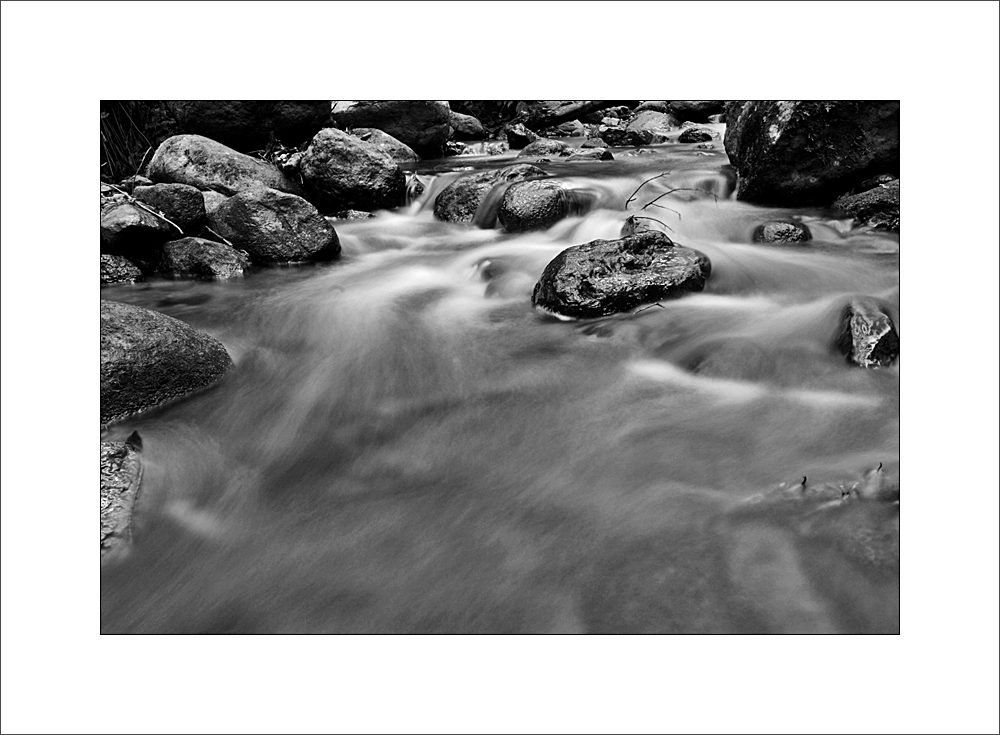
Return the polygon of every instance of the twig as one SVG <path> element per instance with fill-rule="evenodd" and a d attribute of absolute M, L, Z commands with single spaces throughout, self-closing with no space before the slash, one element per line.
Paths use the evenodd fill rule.
<path fill-rule="evenodd" d="M 106 184 L 111 188 L 126 196 L 130 203 L 134 204 L 166 222 L 176 228 L 182 235 L 185 234 L 182 228 L 162 214 L 142 202 L 138 200 L 127 192 L 112 184 Z"/>
<path fill-rule="evenodd" d="M 646 216 L 632 215 L 632 219 L 644 219 L 658 222 L 672 232 L 674 232 L 674 230 L 659 219 Z"/>
<path fill-rule="evenodd" d="M 681 187 L 677 188 L 671 189 L 658 196 L 645 205 L 642 210 L 658 201 L 660 199 L 670 194 L 680 191 L 692 191 L 713 196 L 717 205 L 718 197 L 713 193 L 704 191 L 702 189 L 686 187 Z"/>
<path fill-rule="evenodd" d="M 221 240 L 225 244 L 235 249 L 235 247 L 232 243 L 215 231 L 206 225 L 205 230 Z"/>
<path fill-rule="evenodd" d="M 139 166 L 138 166 L 134 175 L 137 176 L 143 168 L 146 161 L 146 158 L 152 150 L 152 146 L 148 147 L 141 160 Z"/>
<path fill-rule="evenodd" d="M 634 200 L 640 189 L 648 183 L 656 179 L 670 174 L 669 170 L 661 173 L 642 182 L 635 190 L 632 194 L 627 200 L 624 207 L 627 211 L 628 205 Z"/>
<path fill-rule="evenodd" d="M 630 316 L 633 316 L 641 312 L 655 307 L 665 308 L 658 302 L 641 308 L 633 312 Z"/>
<path fill-rule="evenodd" d="M 646 206 L 653 206 L 667 210 L 672 212 L 677 215 L 679 220 L 682 220 L 681 214 L 678 211 L 660 204 L 653 203 L 651 202 L 643 207 L 641 211 L 644 211 Z"/>

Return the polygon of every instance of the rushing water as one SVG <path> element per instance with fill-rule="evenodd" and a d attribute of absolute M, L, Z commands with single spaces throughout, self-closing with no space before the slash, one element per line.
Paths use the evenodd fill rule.
<path fill-rule="evenodd" d="M 781 210 L 735 202 L 728 160 L 718 140 L 713 151 L 671 143 L 632 157 L 617 149 L 615 162 L 541 163 L 590 206 L 544 232 L 520 234 L 436 222 L 432 199 L 462 169 L 509 165 L 512 158 L 456 158 L 419 164 L 427 192 L 409 207 L 365 221 L 337 223 L 344 256 L 333 264 L 257 270 L 234 282 L 159 281 L 103 289 L 102 297 L 157 309 L 212 334 L 226 346 L 237 365 L 216 387 L 111 427 L 103 436 L 117 440 L 137 429 L 143 437 L 145 473 L 135 516 L 135 546 L 127 557 L 102 568 L 103 632 L 890 632 L 899 627 L 898 506 L 865 501 L 835 508 L 778 498 L 747 502 L 781 482 L 848 483 L 880 463 L 899 474 L 899 363 L 877 371 L 851 367 L 831 347 L 841 307 L 855 294 L 875 295 L 889 303 L 900 329 L 898 236 L 851 232 L 849 224 L 820 209 Z M 714 269 L 705 292 L 625 315 L 575 322 L 558 321 L 531 308 L 531 289 L 546 264 L 565 247 L 620 234 L 627 199 L 645 179 L 670 171 L 641 189 L 629 212 L 672 187 L 696 188 L 666 196 L 643 213 L 661 220 L 674 240 L 708 254 Z M 809 225 L 815 239 L 805 245 L 754 245 L 750 234 L 762 220 L 792 217 Z M 485 203 L 476 220 L 490 222 L 496 202 Z"/>

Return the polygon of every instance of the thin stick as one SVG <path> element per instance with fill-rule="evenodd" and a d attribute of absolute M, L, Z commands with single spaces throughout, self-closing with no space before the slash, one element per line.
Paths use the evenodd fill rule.
<path fill-rule="evenodd" d="M 141 208 L 166 222 L 176 228 L 182 235 L 185 234 L 182 228 L 162 214 L 153 209 L 118 187 L 112 184 L 107 184 L 110 188 L 114 189 L 128 198 L 129 202 L 136 205 Z"/>
<path fill-rule="evenodd" d="M 658 222 L 672 232 L 674 230 L 659 219 L 646 216 L 632 215 L 632 219 L 644 219 Z"/>
<path fill-rule="evenodd" d="M 645 210 L 645 206 L 650 206 L 650 205 L 670 211 L 676 214 L 679 220 L 682 220 L 681 214 L 678 211 L 660 204 L 651 203 L 643 206 L 643 211 Z"/>
<path fill-rule="evenodd" d="M 658 178 L 669 175 L 670 174 L 669 170 L 648 179 L 642 182 L 636 189 L 633 193 L 627 200 L 625 204 L 625 209 L 627 210 L 629 204 L 634 200 L 640 189 L 648 183 Z"/>
<path fill-rule="evenodd" d="M 630 316 L 633 316 L 641 312 L 655 307 L 664 308 L 659 302 L 643 307 L 633 312 Z"/>
<path fill-rule="evenodd" d="M 663 197 L 678 191 L 692 191 L 713 196 L 717 205 L 718 198 L 714 193 L 708 192 L 701 189 L 686 187 L 680 187 L 678 188 L 671 189 L 658 196 L 645 205 L 644 205 L 643 209 L 653 204 Z"/>
<path fill-rule="evenodd" d="M 206 225 L 205 230 L 221 240 L 222 242 L 235 249 L 235 247 L 232 243 L 215 231 Z"/>

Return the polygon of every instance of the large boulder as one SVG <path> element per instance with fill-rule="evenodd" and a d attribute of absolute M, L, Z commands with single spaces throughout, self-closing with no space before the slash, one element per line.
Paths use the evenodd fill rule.
<path fill-rule="evenodd" d="M 606 101 L 524 101 L 518 103 L 516 108 L 520 120 L 533 130 L 540 130 L 582 117 L 608 104 Z"/>
<path fill-rule="evenodd" d="M 520 232 L 547 228 L 568 215 L 571 210 L 571 201 L 566 189 L 558 182 L 547 180 L 533 180 L 514 183 L 506 190 L 500 204 L 497 216 L 504 229 L 510 232 Z"/>
<path fill-rule="evenodd" d="M 725 110 L 726 101 L 670 101 L 666 109 L 682 121 L 689 121 L 701 123 L 707 123 L 712 115 L 722 114 Z"/>
<path fill-rule="evenodd" d="M 327 128 L 317 133 L 302 157 L 299 170 L 312 201 L 324 211 L 339 211 L 347 209 L 373 210 L 398 207 L 403 203 L 405 194 L 405 175 L 391 156 L 377 147 L 335 128 Z"/>
<path fill-rule="evenodd" d="M 338 101 L 333 104 L 331 114 L 334 122 L 340 129 L 355 128 L 378 128 L 404 143 L 423 157 L 437 157 L 442 153 L 450 132 L 450 109 L 447 102 L 437 101 L 412 100 L 408 101 Z"/>
<path fill-rule="evenodd" d="M 198 233 L 205 224 L 206 210 L 202 192 L 196 188 L 186 184 L 172 183 L 135 187 L 133 195 L 136 199 L 160 211 L 172 222 L 179 226 L 187 235 Z"/>
<path fill-rule="evenodd" d="M 214 338 L 172 317 L 133 305 L 102 300 L 100 349 L 101 421 L 102 426 L 208 386 L 218 381 L 233 364 L 224 346 Z"/>
<path fill-rule="evenodd" d="M 531 178 L 546 177 L 545 171 L 531 164 L 519 164 L 501 169 L 480 172 L 466 175 L 451 183 L 439 193 L 434 203 L 434 214 L 437 219 L 448 222 L 471 224 L 480 205 L 495 186 Z"/>
<path fill-rule="evenodd" d="M 255 264 L 266 264 L 280 262 L 297 262 L 334 259 L 340 254 L 339 239 L 334 229 L 315 207 L 303 198 L 271 189 L 259 189 L 232 196 L 216 209 L 210 221 L 211 225 L 216 232 L 235 246 L 247 252 Z"/>
<path fill-rule="evenodd" d="M 176 228 L 144 207 L 139 204 L 125 201 L 117 203 L 102 209 L 100 225 L 101 252 L 141 258 L 153 253 L 159 245 L 180 234 Z"/>
<path fill-rule="evenodd" d="M 449 114 L 449 123 L 452 129 L 452 137 L 456 140 L 471 140 L 476 141 L 486 139 L 486 132 L 482 124 L 479 119 L 471 115 L 463 114 L 450 109 Z"/>
<path fill-rule="evenodd" d="M 698 251 L 677 245 L 663 232 L 645 231 L 615 240 L 597 240 L 564 250 L 546 266 L 534 289 L 532 301 L 534 305 L 559 316 L 573 318 L 591 318 L 630 310 L 643 304 L 680 297 L 686 293 L 703 290 L 711 271 L 710 259 Z"/>
<path fill-rule="evenodd" d="M 836 347 L 852 364 L 867 368 L 875 368 L 890 365 L 899 354 L 899 336 L 888 305 L 878 299 L 871 297 L 856 297 L 842 308 L 836 340 Z"/>
<path fill-rule="evenodd" d="M 330 101 L 196 101 L 171 101 L 166 104 L 176 120 L 181 132 L 202 135 L 242 151 L 262 148 L 268 144 L 272 136 L 286 145 L 291 146 L 308 139 L 329 121 Z"/>
<path fill-rule="evenodd" d="M 143 279 L 143 274 L 139 267 L 123 256 L 108 254 L 101 254 L 100 258 L 101 278 L 101 286 L 125 283 L 133 283 Z"/>
<path fill-rule="evenodd" d="M 374 128 L 356 128 L 351 131 L 353 135 L 387 154 L 398 164 L 419 161 L 420 158 L 413 149 L 382 130 Z M 299 167 L 301 163 L 301 157 L 298 162 Z"/>
<path fill-rule="evenodd" d="M 739 175 L 737 199 L 790 206 L 831 202 L 838 195 L 876 174 L 899 172 L 899 101 L 747 101 L 728 103 L 726 111 L 725 149 Z"/>
<path fill-rule="evenodd" d="M 871 188 L 857 193 L 840 197 L 833 202 L 834 209 L 853 217 L 859 225 L 868 226 L 876 230 L 900 232 L 900 179 L 893 179 L 884 183 L 880 183 Z"/>
<path fill-rule="evenodd" d="M 162 248 L 158 269 L 161 274 L 179 278 L 193 278 L 213 280 L 222 280 L 241 276 L 250 265 L 250 259 L 246 253 L 224 244 L 197 237 L 188 237 L 166 243 Z"/>
<path fill-rule="evenodd" d="M 667 114 L 649 109 L 640 112 L 626 124 L 623 140 L 619 145 L 637 146 L 663 143 L 668 140 L 668 134 L 674 125 L 674 118 Z"/>
<path fill-rule="evenodd" d="M 160 145 L 147 167 L 147 173 L 154 182 L 187 184 L 202 190 L 214 190 L 226 195 L 232 195 L 255 188 L 266 187 L 299 195 L 303 193 L 301 187 L 270 163 L 244 154 L 208 138 L 198 135 L 177 135 L 169 138 Z"/>

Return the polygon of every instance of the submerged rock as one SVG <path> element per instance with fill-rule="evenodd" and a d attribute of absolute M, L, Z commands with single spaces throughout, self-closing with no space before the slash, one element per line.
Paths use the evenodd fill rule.
<path fill-rule="evenodd" d="M 161 212 L 171 221 L 180 227 L 188 235 L 198 232 L 205 223 L 206 213 L 204 199 L 201 191 L 194 187 L 186 184 L 172 183 L 174 184 L 156 184 L 149 186 L 137 186 L 134 191 L 134 198 L 153 207 Z"/>
<path fill-rule="evenodd" d="M 421 160 L 413 149 L 387 133 L 375 128 L 356 128 L 351 131 L 353 135 L 387 154 L 397 163 L 405 163 Z"/>
<path fill-rule="evenodd" d="M 330 111 L 330 101 L 290 101 L 262 100 L 250 101 L 220 100 L 190 100 L 186 101 L 171 101 L 166 104 L 183 132 L 202 135 L 239 150 L 247 151 L 266 146 L 273 137 L 288 146 L 308 139 L 328 122 Z"/>
<path fill-rule="evenodd" d="M 393 208 L 403 204 L 405 192 L 405 176 L 394 159 L 387 153 L 373 145 L 335 128 L 327 128 L 316 134 L 300 162 L 300 172 L 311 200 L 325 211 L 337 211 L 347 209 L 367 210 Z"/>
<path fill-rule="evenodd" d="M 677 245 L 663 232 L 647 231 L 614 240 L 599 240 L 566 249 L 547 265 L 535 287 L 532 299 L 534 305 L 561 316 L 575 318 L 591 318 L 630 310 L 643 304 L 680 297 L 686 293 L 703 290 L 711 271 L 710 261 L 705 255 L 695 250 Z"/>
<path fill-rule="evenodd" d="M 759 243 L 805 242 L 811 240 L 811 234 L 807 227 L 798 222 L 780 221 L 770 221 L 762 224 L 755 229 L 753 236 L 753 241 Z"/>
<path fill-rule="evenodd" d="M 101 357 L 100 361 L 101 405 L 101 424 L 104 425 L 198 390 L 216 382 L 233 364 L 225 348 L 216 339 L 172 317 L 133 305 L 101 300 Z"/>
<path fill-rule="evenodd" d="M 520 232 L 547 228 L 570 213 L 570 201 L 565 188 L 557 182 L 545 180 L 533 180 L 515 183 L 508 188 L 503 197 L 497 215 L 500 222 L 508 232 Z"/>
<path fill-rule="evenodd" d="M 839 197 L 833 204 L 833 208 L 853 217 L 859 225 L 868 226 L 876 230 L 899 232 L 900 226 L 900 182 L 898 178 L 878 184 L 872 188 L 850 195 Z"/>
<path fill-rule="evenodd" d="M 420 156 L 430 158 L 440 156 L 451 132 L 450 109 L 447 102 L 419 100 L 400 101 L 396 100 L 378 101 L 338 101 L 333 104 L 331 114 L 334 122 L 340 129 L 376 128 L 385 132 L 414 150 Z"/>
<path fill-rule="evenodd" d="M 874 368 L 890 365 L 899 354 L 899 337 L 888 306 L 879 300 L 871 297 L 859 297 L 850 301 L 842 310 L 836 344 L 839 351 L 852 363 L 861 367 Z"/>
<path fill-rule="evenodd" d="M 437 219 L 448 222 L 471 224 L 477 210 L 494 186 L 498 185 L 547 175 L 541 168 L 528 164 L 519 164 L 496 170 L 484 171 L 463 176 L 450 184 L 438 194 L 434 204 L 434 214 Z"/>
<path fill-rule="evenodd" d="M 241 276 L 250 265 L 250 260 L 247 253 L 224 244 L 197 237 L 188 237 L 166 243 L 162 249 L 158 269 L 162 274 L 180 278 L 225 279 Z"/>
<path fill-rule="evenodd" d="M 108 254 L 101 254 L 101 286 L 125 283 L 132 283 L 142 280 L 143 276 L 142 272 L 137 265 L 123 256 Z"/>
<path fill-rule="evenodd" d="M 682 131 L 678 138 L 678 142 L 683 143 L 697 143 L 706 142 L 712 140 L 713 136 L 712 132 L 706 129 L 697 127 L 689 127 Z"/>
<path fill-rule="evenodd" d="M 142 478 L 141 441 L 137 432 L 133 433 L 126 442 L 100 442 L 101 554 L 102 558 L 121 549 L 131 541 L 131 526 L 132 512 Z"/>
<path fill-rule="evenodd" d="M 557 156 L 566 156 L 570 155 L 571 148 L 567 143 L 543 138 L 538 138 L 524 147 L 517 157 L 537 157 L 554 155 Z"/>

